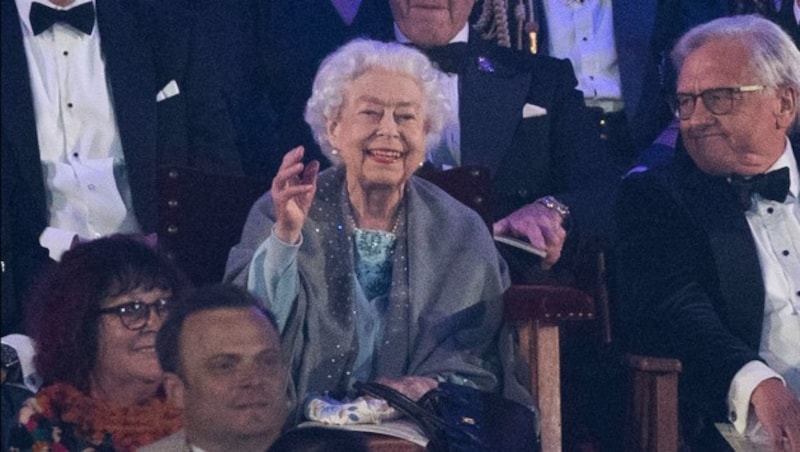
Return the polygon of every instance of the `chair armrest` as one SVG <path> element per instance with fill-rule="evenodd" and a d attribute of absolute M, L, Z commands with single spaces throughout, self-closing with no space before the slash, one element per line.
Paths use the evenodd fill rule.
<path fill-rule="evenodd" d="M 678 359 L 637 355 L 626 355 L 622 358 L 629 371 L 629 386 L 627 413 L 626 446 L 627 450 L 635 450 L 657 452 L 678 450 L 681 442 L 679 420 L 678 383 L 682 365 Z"/>
<path fill-rule="evenodd" d="M 512 323 L 522 321 L 534 320 L 547 323 L 552 323 L 567 320 L 592 320 L 595 316 L 595 306 L 594 299 L 584 291 L 568 286 L 544 285 L 512 285 L 504 295 L 504 314 L 506 319 Z"/>
<path fill-rule="evenodd" d="M 624 359 L 627 366 L 635 371 L 654 373 L 680 373 L 682 370 L 682 365 L 679 359 L 672 358 L 668 358 L 630 354 L 624 357 Z"/>

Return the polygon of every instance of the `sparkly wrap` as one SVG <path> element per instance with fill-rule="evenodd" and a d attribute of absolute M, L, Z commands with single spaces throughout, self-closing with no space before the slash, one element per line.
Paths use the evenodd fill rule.
<path fill-rule="evenodd" d="M 502 382 L 497 340 L 502 320 L 502 294 L 509 284 L 506 266 L 498 254 L 488 230 L 478 215 L 426 181 L 412 176 L 407 184 L 394 253 L 389 306 L 384 317 L 385 331 L 375 350 L 372 375 L 393 378 L 409 375 L 441 377 L 456 375 L 467 379 L 481 389 L 498 390 Z M 330 391 L 331 396 L 340 397 L 348 392 L 349 376 L 357 353 L 354 320 L 354 281 L 353 234 L 347 218 L 349 206 L 346 195 L 344 167 L 328 169 L 319 175 L 317 192 L 303 231 L 303 242 L 298 253 L 299 293 L 282 334 L 283 343 L 290 357 L 293 398 L 303 400 L 308 393 Z M 245 226 L 241 242 L 231 249 L 225 278 L 245 286 L 250 264 L 255 251 L 272 230 L 275 216 L 272 200 L 268 192 L 253 206 Z"/>

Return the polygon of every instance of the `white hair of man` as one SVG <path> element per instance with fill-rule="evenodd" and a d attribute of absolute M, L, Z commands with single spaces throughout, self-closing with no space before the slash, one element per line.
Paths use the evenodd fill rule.
<path fill-rule="evenodd" d="M 328 56 L 322 63 L 315 78 L 311 96 L 306 105 L 305 118 L 324 154 L 334 165 L 341 164 L 341 159 L 334 152 L 328 136 L 327 121 L 337 117 L 344 101 L 344 94 L 348 84 L 370 69 L 382 69 L 411 77 L 420 85 L 424 99 L 423 112 L 427 129 L 426 141 L 428 146 L 438 143 L 443 126 L 451 108 L 439 82 L 438 73 L 425 55 L 415 48 L 397 43 L 388 43 L 363 39 L 356 39 L 344 45 Z"/>
<path fill-rule="evenodd" d="M 800 52 L 788 34 L 776 24 L 757 15 L 740 15 L 717 19 L 693 28 L 680 38 L 671 54 L 672 60 L 679 73 L 688 55 L 711 41 L 722 40 L 740 42 L 750 53 L 751 57 L 747 63 L 759 78 L 759 82 L 771 88 L 792 88 L 800 98 Z M 800 114 L 796 113 L 795 126 L 799 122 Z"/>

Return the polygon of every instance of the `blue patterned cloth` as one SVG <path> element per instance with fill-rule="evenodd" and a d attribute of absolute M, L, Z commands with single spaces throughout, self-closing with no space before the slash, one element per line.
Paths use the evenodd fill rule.
<path fill-rule="evenodd" d="M 371 300 L 379 296 L 389 293 L 392 277 L 392 258 L 395 248 L 396 237 L 393 233 L 377 230 L 361 229 L 355 228 L 354 233 L 355 255 L 355 263 L 357 278 L 363 289 L 367 299 Z"/>

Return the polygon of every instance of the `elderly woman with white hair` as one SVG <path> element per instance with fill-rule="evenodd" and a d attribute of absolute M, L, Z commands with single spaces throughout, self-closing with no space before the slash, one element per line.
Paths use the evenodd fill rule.
<path fill-rule="evenodd" d="M 499 390 L 501 374 L 497 343 L 502 319 L 502 294 L 509 284 L 505 262 L 499 257 L 486 225 L 477 214 L 430 183 L 412 175 L 424 160 L 426 145 L 438 136 L 449 107 L 430 62 L 418 50 L 395 43 L 355 40 L 340 48 L 321 64 L 306 111 L 306 119 L 333 167 L 318 174 L 318 162 L 304 164 L 302 147 L 288 151 L 268 193 L 253 206 L 239 243 L 230 252 L 226 275 L 259 295 L 276 315 L 290 361 L 294 400 L 302 400 L 310 393 L 326 392 L 333 397 L 348 394 L 353 382 L 379 380 L 415 399 L 444 380 L 488 390 Z"/>

